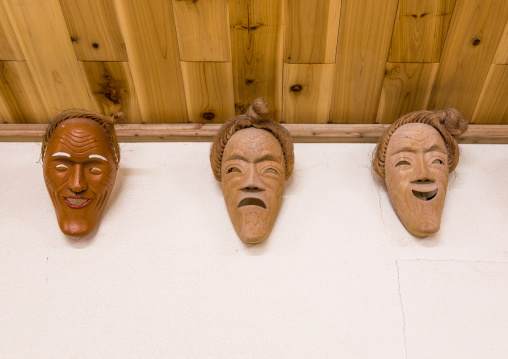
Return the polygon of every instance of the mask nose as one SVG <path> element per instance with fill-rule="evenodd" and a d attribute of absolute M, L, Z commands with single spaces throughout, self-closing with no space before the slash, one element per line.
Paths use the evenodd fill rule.
<path fill-rule="evenodd" d="M 265 190 L 260 176 L 255 166 L 255 164 L 254 163 L 251 167 L 249 172 L 246 177 L 246 180 L 243 187 L 242 188 L 243 191 L 263 191 Z"/>
<path fill-rule="evenodd" d="M 422 158 L 416 162 L 416 180 L 412 182 L 422 183 L 420 182 L 435 182 L 435 179 L 431 172 L 426 160 Z"/>
<path fill-rule="evenodd" d="M 79 193 L 85 191 L 87 188 L 87 182 L 84 173 L 84 169 L 82 164 L 76 164 L 74 166 L 69 179 L 68 185 L 70 190 L 75 193 Z"/>

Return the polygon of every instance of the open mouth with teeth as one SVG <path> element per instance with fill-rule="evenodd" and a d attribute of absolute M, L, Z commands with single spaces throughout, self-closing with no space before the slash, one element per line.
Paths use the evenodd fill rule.
<path fill-rule="evenodd" d="M 429 201 L 436 197 L 438 190 L 437 188 L 436 190 L 425 192 L 423 192 L 412 190 L 413 195 L 417 198 L 424 201 Z"/>
<path fill-rule="evenodd" d="M 85 198 L 65 197 L 63 197 L 64 200 L 69 207 L 74 208 L 82 208 L 89 204 L 91 200 L 92 199 Z"/>
<path fill-rule="evenodd" d="M 238 208 L 245 206 L 249 206 L 253 205 L 254 206 L 258 206 L 262 208 L 266 209 L 266 207 L 265 203 L 261 200 L 257 198 L 245 198 L 239 203 Z"/>

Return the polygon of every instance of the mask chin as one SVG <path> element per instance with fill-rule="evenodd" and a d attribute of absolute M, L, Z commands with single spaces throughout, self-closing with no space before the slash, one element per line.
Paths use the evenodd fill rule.
<path fill-rule="evenodd" d="M 235 230 L 240 239 L 247 243 L 258 243 L 267 238 L 272 228 L 274 221 L 270 221 L 268 217 L 268 211 L 264 208 L 258 205 L 244 205 L 244 206 L 237 208 L 234 215 L 235 218 L 232 219 Z"/>
<path fill-rule="evenodd" d="M 400 220 L 408 232 L 417 237 L 424 237 L 438 232 L 440 228 L 441 218 L 444 205 L 444 201 L 445 191 L 438 189 L 430 191 L 419 191 L 408 188 L 404 196 L 402 196 L 398 193 L 391 193 L 390 197 L 393 206 Z"/>
<path fill-rule="evenodd" d="M 90 233 L 94 228 L 97 222 L 90 223 L 85 220 L 79 218 L 77 219 L 70 219 L 64 218 L 59 221 L 59 226 L 62 232 L 67 235 L 77 237 L 84 236 Z"/>

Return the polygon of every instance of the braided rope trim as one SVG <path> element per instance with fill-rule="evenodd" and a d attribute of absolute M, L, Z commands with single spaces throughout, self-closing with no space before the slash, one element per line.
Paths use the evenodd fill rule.
<path fill-rule="evenodd" d="M 285 161 L 285 178 L 288 179 L 292 174 L 294 166 L 294 148 L 291 135 L 283 126 L 267 119 L 253 119 L 246 115 L 240 115 L 229 120 L 223 124 L 219 130 L 210 150 L 210 162 L 213 173 L 217 181 L 221 182 L 221 169 L 224 150 L 230 138 L 239 130 L 252 127 L 268 131 L 277 139 L 281 146 Z"/>
<path fill-rule="evenodd" d="M 404 115 L 393 123 L 380 138 L 376 146 L 372 162 L 374 170 L 380 177 L 385 178 L 385 172 L 386 154 L 389 142 L 393 134 L 398 129 L 406 124 L 413 123 L 422 123 L 433 127 L 439 132 L 444 141 L 447 150 L 449 174 L 458 166 L 460 152 L 457 142 L 453 135 L 458 136 L 465 132 L 468 126 L 467 122 L 457 110 L 453 109 L 438 111 L 417 111 Z"/>

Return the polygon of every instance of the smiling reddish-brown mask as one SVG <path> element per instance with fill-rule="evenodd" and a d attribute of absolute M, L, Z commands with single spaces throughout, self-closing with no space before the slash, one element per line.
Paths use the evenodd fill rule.
<path fill-rule="evenodd" d="M 49 194 L 53 203 L 60 228 L 63 233 L 72 236 L 82 236 L 90 233 L 99 221 L 103 213 L 115 182 L 117 170 L 114 154 L 105 130 L 99 123 L 93 120 L 84 118 L 73 118 L 64 121 L 57 126 L 48 143 L 44 157 L 43 174 Z"/>
<path fill-rule="evenodd" d="M 409 123 L 398 128 L 391 137 L 386 151 L 385 178 L 390 200 L 399 218 L 408 231 L 415 236 L 427 236 L 439 231 L 447 189 L 449 174 L 448 157 L 445 143 L 438 131 L 431 126 L 420 123 Z"/>
<path fill-rule="evenodd" d="M 225 147 L 221 169 L 221 182 L 223 194 L 230 218 L 237 234 L 244 241 L 248 243 L 257 243 L 265 239 L 269 234 L 275 222 L 283 196 L 285 185 L 285 163 L 282 149 L 277 139 L 268 131 L 261 129 L 250 127 L 238 131 L 230 138 Z"/>

